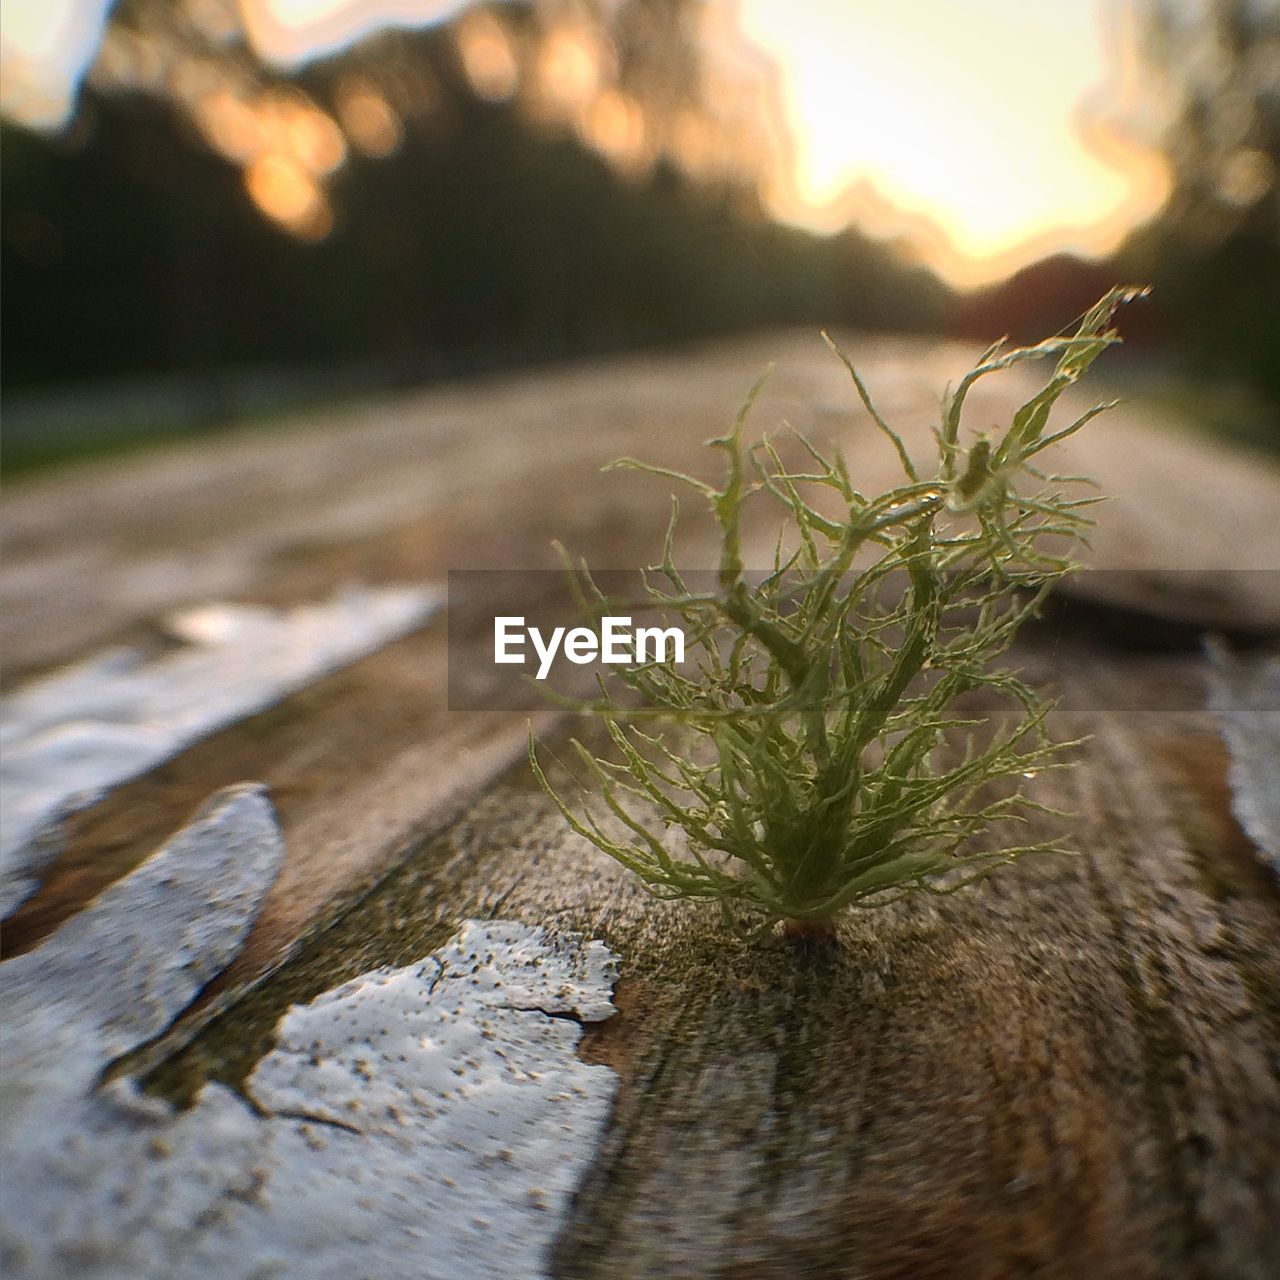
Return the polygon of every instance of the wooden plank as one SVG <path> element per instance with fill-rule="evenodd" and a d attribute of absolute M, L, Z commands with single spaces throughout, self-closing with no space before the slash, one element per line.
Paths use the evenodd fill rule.
<path fill-rule="evenodd" d="M 520 765 L 524 716 L 447 710 L 445 629 L 434 624 L 199 744 L 72 818 L 44 890 L 5 926 L 5 947 L 25 950 L 152 851 L 217 787 L 250 779 L 269 785 L 288 850 L 283 869 L 239 957 L 169 1034 L 120 1069 L 156 1068 L 153 1086 L 184 1098 L 206 1077 L 240 1084 L 268 1048 L 283 1012 L 352 976 L 425 956 L 466 916 L 552 922 L 603 938 L 624 958 L 616 1018 L 585 1034 L 583 1053 L 617 1070 L 623 1084 L 609 1129 L 556 1248 L 561 1276 L 1271 1276 L 1280 1266 L 1271 1226 L 1279 1214 L 1280 899 L 1233 817 L 1218 724 L 1203 709 L 1204 661 L 1190 645 L 1206 623 L 1265 636 L 1276 622 L 1280 484 L 1275 470 L 1162 434 L 1130 412 L 1082 438 L 1073 462 L 1121 497 L 1103 509 L 1093 564 L 1112 571 L 1091 621 L 1028 638 L 1025 655 L 1064 682 L 1062 729 L 1095 733 L 1078 770 L 1040 780 L 1042 798 L 1071 812 L 1079 855 L 1027 862 L 969 896 L 852 915 L 832 952 L 741 944 L 700 907 L 654 904 L 603 857 L 568 834 Z M 656 357 L 426 393 L 308 433 L 202 444 L 126 468 L 45 481 L 7 503 L 5 535 L 15 550 L 0 588 L 19 677 L 118 639 L 156 643 L 160 612 L 214 594 L 281 603 L 323 597 L 337 581 L 438 582 L 447 567 L 548 565 L 555 534 L 607 565 L 652 555 L 664 494 L 641 477 L 593 478 L 594 466 L 626 451 L 694 466 L 700 439 L 719 430 L 769 352 L 783 361 L 756 418 L 841 437 L 866 488 L 877 487 L 894 463 L 851 405 L 846 379 L 814 341 L 783 336 L 678 358 Z M 891 419 L 904 414 L 917 441 L 931 424 L 930 391 L 962 370 L 969 354 L 953 347 L 874 340 L 860 353 Z M 1111 595 L 1150 624 L 1127 654 L 1095 639 Z M 1166 653 L 1150 653 L 1150 638 L 1180 618 L 1190 629 Z M 974 426 L 1008 409 L 1008 394 L 974 398 Z M 1207 596 L 1181 570 L 1229 587 Z M 692 521 L 692 546 L 706 548 L 706 522 Z"/>
<path fill-rule="evenodd" d="M 609 1131 L 558 1246 L 557 1274 L 568 1276 L 976 1275 L 1266 1277 L 1280 1260 L 1272 1228 L 1280 1203 L 1280 1082 L 1274 1068 L 1280 1044 L 1280 898 L 1240 845 L 1221 791 L 1187 789 L 1185 775 L 1220 780 L 1225 763 L 1212 720 L 1201 712 L 1072 713 L 1096 734 L 1078 770 L 1043 779 L 1042 798 L 1070 810 L 1079 853 L 1024 862 L 970 895 L 852 915 L 833 951 L 797 951 L 780 943 L 750 947 L 724 932 L 713 909 L 652 903 L 598 853 L 574 838 L 517 773 L 471 807 L 462 821 L 409 860 L 337 926 L 169 1063 L 157 1081 L 180 1096 L 208 1075 L 236 1082 L 270 1042 L 271 1028 L 285 1009 L 348 976 L 424 953 L 463 915 L 556 921 L 604 939 L 624 957 L 615 1018 L 585 1036 L 584 1053 L 618 1070 L 624 1084 Z M 1092 676 L 1076 700 L 1096 706 L 1099 691 Z"/>

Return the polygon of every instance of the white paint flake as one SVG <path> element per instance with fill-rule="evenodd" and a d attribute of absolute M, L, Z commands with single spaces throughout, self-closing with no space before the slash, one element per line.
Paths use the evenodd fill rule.
<path fill-rule="evenodd" d="M 7 1030 L 42 1012 L 93 1040 L 91 1070 L 157 1035 L 239 951 L 263 896 L 276 877 L 284 858 L 284 842 L 264 786 L 244 783 L 215 793 L 191 821 L 134 871 L 109 887 L 42 945 L 0 966 Z M 6 1053 L 18 1047 L 6 1035 Z"/>
<path fill-rule="evenodd" d="M 512 922 L 467 922 L 451 942 L 417 965 L 371 972 L 289 1012 L 279 1023 L 276 1048 L 255 1069 L 246 1087 L 253 1106 L 220 1084 L 205 1085 L 192 1109 L 180 1113 L 125 1079 L 94 1088 L 111 1059 L 160 1031 L 235 949 L 277 865 L 264 822 L 270 810 L 258 789 L 224 795 L 158 854 L 32 952 L 0 966 L 0 997 L 6 1045 L 0 1149 L 0 1268 L 7 1277 L 250 1280 L 272 1277 L 480 1280 L 540 1276 L 572 1193 L 595 1150 L 617 1083 L 613 1073 L 576 1057 L 581 1022 L 608 1017 L 615 960 L 605 947 Z"/>
<path fill-rule="evenodd" d="M 0 965 L 0 1024 L 3 1028 L 3 1069 L 0 1086 L 0 1274 L 48 1277 L 112 1274 L 101 1262 L 148 1216 L 148 1198 L 158 1196 L 156 1178 L 137 1178 L 121 1151 L 133 1152 L 165 1129 L 189 1148 L 192 1177 L 171 1182 L 163 1211 L 181 1216 L 200 1213 L 221 1185 L 240 1187 L 249 1173 L 244 1157 L 258 1137 L 244 1107 L 212 1101 L 204 1123 L 192 1128 L 162 1105 L 141 1097 L 127 1080 L 95 1093 L 96 1082 L 112 1059 L 163 1031 L 206 983 L 236 955 L 284 858 L 284 843 L 264 788 L 245 784 L 212 796 L 193 821 L 131 874 L 114 884 L 37 948 Z"/>
<path fill-rule="evenodd" d="M 1215 642 L 1206 646 L 1210 662 L 1209 676 L 1210 704 L 1220 720 L 1230 759 L 1228 771 L 1232 810 L 1243 830 L 1280 875 L 1280 661 L 1270 658 L 1249 659 L 1232 654 L 1223 643 Z"/>
<path fill-rule="evenodd" d="M 208 605 L 172 616 L 167 628 L 184 646 L 151 662 L 129 649 L 111 650 L 23 688 L 0 701 L 0 918 L 8 914 L 37 887 L 39 870 L 58 852 L 56 821 L 118 785 L 149 770 L 207 735 L 271 706 L 326 673 L 355 660 L 419 625 L 439 607 L 440 595 L 424 588 L 353 589 L 330 601 L 286 610 L 235 604 Z"/>

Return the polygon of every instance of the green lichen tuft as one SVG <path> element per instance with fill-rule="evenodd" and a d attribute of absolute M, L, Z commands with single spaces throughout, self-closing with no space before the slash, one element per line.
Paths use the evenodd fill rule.
<path fill-rule="evenodd" d="M 995 343 L 943 402 L 932 467 L 926 474 L 875 407 L 853 364 L 833 344 L 871 418 L 896 449 L 904 483 L 873 498 L 858 492 L 838 451 L 829 457 L 801 437 L 806 469 L 793 471 L 769 438 L 747 447 L 744 424 L 758 385 L 727 435 L 707 442 L 726 459 L 722 485 L 627 459 L 617 464 L 676 480 L 709 502 L 723 546 L 713 590 L 695 591 L 674 562 L 675 503 L 661 563 L 645 573 L 648 603 L 681 623 L 689 640 L 683 669 L 670 659 L 636 664 L 615 672 L 626 692 L 616 697 L 607 682 L 587 709 L 603 721 L 617 754 L 605 759 L 573 743 L 589 778 L 581 808 L 571 807 L 548 782 L 531 740 L 532 770 L 574 830 L 633 872 L 659 897 L 714 900 L 735 920 L 786 921 L 792 935 L 822 934 L 842 908 L 882 905 L 911 892 L 951 893 L 1024 854 L 1060 847 L 991 836 L 1038 807 L 1024 792 L 1023 779 L 1065 764 L 1068 744 L 1051 741 L 1044 724 L 1051 704 L 998 663 L 1048 590 L 1073 567 L 1068 553 L 1089 523 L 1082 509 L 1097 498 L 1070 497 L 1071 478 L 1045 475 L 1035 464 L 1041 452 L 1077 432 L 1108 404 L 1050 431 L 1050 414 L 1059 398 L 1118 337 L 1109 325 L 1116 308 L 1142 291 L 1116 288 L 1083 317 L 1075 333 L 1019 349 Z M 1016 412 L 1007 430 L 964 443 L 960 423 L 966 397 L 980 377 L 1038 359 L 1055 362 L 1045 386 Z M 776 503 L 785 524 L 770 573 L 751 575 L 742 561 L 743 507 L 751 499 Z M 991 723 L 961 716 L 956 701 L 975 692 L 999 699 L 1011 714 Z M 575 571 L 581 600 L 599 618 L 612 608 L 584 565 Z"/>

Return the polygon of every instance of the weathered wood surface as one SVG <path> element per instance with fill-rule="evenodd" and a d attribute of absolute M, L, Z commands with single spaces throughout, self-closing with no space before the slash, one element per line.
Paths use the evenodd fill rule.
<path fill-rule="evenodd" d="M 1273 468 L 1162 429 L 1131 408 L 1093 425 L 1061 468 L 1096 475 L 1115 500 L 1100 510 L 1092 563 L 1116 572 L 1083 580 L 1091 605 L 1066 603 L 1024 646 L 1065 684 L 1061 729 L 1094 734 L 1078 769 L 1038 780 L 1042 798 L 1071 812 L 1075 854 L 1014 867 L 971 895 L 852 916 L 832 953 L 741 945 L 704 909 L 656 904 L 561 826 L 520 765 L 525 717 L 446 709 L 444 625 L 440 620 L 201 743 L 65 821 L 65 846 L 40 891 L 5 924 L 6 952 L 26 951 L 159 845 L 218 787 L 249 779 L 266 783 L 280 818 L 286 863 L 239 955 L 167 1034 L 129 1063 L 175 1097 L 209 1077 L 242 1086 L 286 1010 L 376 966 L 418 960 L 469 916 L 557 923 L 603 939 L 623 958 L 614 1018 L 586 1032 L 580 1052 L 620 1074 L 616 1109 L 557 1241 L 553 1271 L 564 1276 L 1270 1276 L 1280 1269 L 1280 894 L 1233 815 L 1225 749 L 1204 694 L 1206 663 L 1191 639 L 1206 625 L 1264 639 L 1280 622 L 1280 477 Z M 164 611 L 216 597 L 286 604 L 326 597 L 341 583 L 439 582 L 450 567 L 547 567 L 553 535 L 605 565 L 654 554 L 664 493 L 644 477 L 593 474 L 621 452 L 696 467 L 698 442 L 719 431 L 766 360 L 779 364 L 754 419 L 839 438 L 867 489 L 893 464 L 816 337 L 787 335 L 679 357 L 657 356 L 433 391 L 272 436 L 238 436 L 36 483 L 6 495 L 0 605 L 9 685 L 116 641 L 159 648 Z M 920 434 L 930 426 L 936 389 L 964 371 L 970 351 L 878 339 L 850 345 L 887 417 Z M 981 429 L 1006 407 L 1008 385 L 973 398 L 971 424 Z M 1173 651 L 1147 652 L 1150 638 L 1173 635 Z"/>

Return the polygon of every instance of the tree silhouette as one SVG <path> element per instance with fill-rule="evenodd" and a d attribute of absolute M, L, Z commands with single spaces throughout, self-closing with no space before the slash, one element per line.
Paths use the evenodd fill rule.
<path fill-rule="evenodd" d="M 369 361 L 397 382 L 548 356 L 616 349 L 768 324 L 853 322 L 878 327 L 924 327 L 934 322 L 947 297 L 937 280 L 854 231 L 825 240 L 773 224 L 756 194 L 765 145 L 751 133 L 757 82 L 728 83 L 700 50 L 691 0 L 468 8 L 455 24 L 381 35 L 289 73 L 254 56 L 233 5 L 223 6 L 227 29 L 207 30 L 195 18 L 211 9 L 156 0 L 121 0 L 69 131 L 57 139 L 4 128 L 5 381 L 12 385 L 118 373 L 191 372 L 209 382 L 209 417 L 219 415 L 218 370 L 239 365 Z M 596 39 L 596 62 L 572 63 Z"/>

